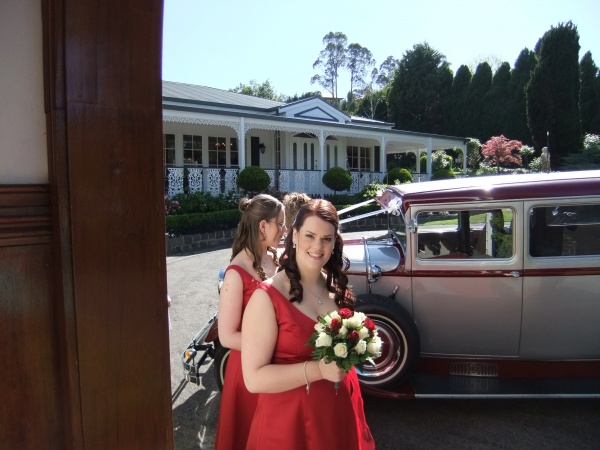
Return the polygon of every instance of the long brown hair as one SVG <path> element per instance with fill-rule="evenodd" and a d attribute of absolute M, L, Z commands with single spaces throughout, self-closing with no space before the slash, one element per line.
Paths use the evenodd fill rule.
<path fill-rule="evenodd" d="M 343 240 L 339 231 L 339 219 L 335 207 L 328 200 L 317 199 L 311 200 L 300 207 L 292 226 L 297 231 L 301 228 L 306 218 L 312 216 L 318 217 L 333 225 L 335 230 L 334 250 L 330 258 L 323 268 L 326 274 L 326 288 L 335 295 L 335 301 L 338 307 L 353 307 L 355 302 L 354 296 L 348 287 L 348 279 L 346 272 L 349 266 L 349 260 L 343 253 Z M 284 270 L 290 281 L 290 301 L 300 303 L 303 298 L 303 288 L 300 282 L 300 275 L 296 261 L 296 250 L 293 246 L 293 233 L 291 229 L 285 240 L 285 248 L 281 258 L 281 266 L 279 270 Z"/>
<path fill-rule="evenodd" d="M 261 262 L 261 255 L 260 234 L 259 225 L 262 220 L 268 221 L 277 217 L 283 208 L 283 204 L 275 198 L 266 194 L 259 194 L 251 199 L 243 198 L 238 205 L 242 215 L 232 246 L 232 253 L 230 261 L 241 251 L 246 250 L 253 256 L 253 267 L 259 275 L 262 280 L 266 280 L 267 276 L 262 267 Z M 266 250 L 272 254 L 272 259 L 276 266 L 279 266 L 276 249 L 270 246 Z"/>

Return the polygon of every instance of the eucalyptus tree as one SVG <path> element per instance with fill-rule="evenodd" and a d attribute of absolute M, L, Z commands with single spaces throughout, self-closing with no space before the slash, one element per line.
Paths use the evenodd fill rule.
<path fill-rule="evenodd" d="M 551 157 L 551 170 L 560 169 L 562 156 L 582 150 L 583 142 L 579 97 L 580 93 L 580 86 L 578 53 L 580 48 L 577 27 L 570 22 L 550 28 L 538 42 L 535 49 L 538 61 L 527 87 L 527 108 L 529 125 L 534 145 L 537 150 L 548 144 Z"/>
<path fill-rule="evenodd" d="M 581 85 L 580 92 L 580 104 L 582 128 L 584 133 L 600 134 L 600 74 L 597 66 L 592 58 L 592 54 L 588 51 L 584 55 L 580 62 L 580 81 Z"/>
<path fill-rule="evenodd" d="M 368 83 L 366 79 L 367 73 L 371 73 L 376 62 L 372 55 L 371 51 L 357 43 L 351 43 L 346 50 L 346 61 L 345 66 L 348 70 L 350 74 L 350 92 L 354 98 L 357 94 L 361 96 Z"/>
<path fill-rule="evenodd" d="M 335 100 L 338 98 L 338 85 L 339 71 L 344 67 L 346 62 L 347 42 L 347 37 L 344 33 L 338 32 L 329 32 L 323 39 L 323 43 L 325 47 L 320 53 L 318 58 L 313 64 L 313 69 L 318 69 L 323 72 L 320 74 L 315 74 L 311 79 L 311 84 L 317 83 L 329 92 Z"/>
<path fill-rule="evenodd" d="M 433 133 L 440 133 L 443 129 L 443 106 L 445 98 L 451 89 L 453 75 L 445 56 L 432 48 L 426 42 L 414 45 L 412 49 L 407 51 L 401 60 L 392 82 L 388 96 L 388 105 L 391 118 L 395 123 L 397 128 L 406 130 Z"/>

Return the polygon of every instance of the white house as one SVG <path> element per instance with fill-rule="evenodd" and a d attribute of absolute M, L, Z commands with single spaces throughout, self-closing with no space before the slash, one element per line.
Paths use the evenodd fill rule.
<path fill-rule="evenodd" d="M 323 196 L 333 193 L 320 181 L 326 170 L 337 165 L 349 170 L 353 179 L 350 193 L 358 192 L 371 181 L 381 181 L 386 172 L 386 154 L 412 152 L 418 155 L 426 151 L 428 156 L 427 174 L 420 174 L 419 163 L 415 168 L 415 181 L 429 180 L 431 173 L 431 153 L 438 149 L 462 148 L 463 156 L 466 151 L 465 138 L 395 130 L 393 124 L 347 115 L 320 98 L 314 97 L 291 103 L 284 103 L 202 86 L 163 81 L 163 141 L 165 168 L 165 192 L 169 195 L 185 191 L 209 191 L 214 195 L 235 189 L 237 174 L 247 166 L 261 166 L 270 175 L 272 187 L 284 192 L 296 191 Z"/>

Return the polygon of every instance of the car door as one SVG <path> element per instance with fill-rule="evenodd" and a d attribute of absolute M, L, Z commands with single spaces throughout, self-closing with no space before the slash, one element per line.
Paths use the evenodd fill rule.
<path fill-rule="evenodd" d="M 416 231 L 409 236 L 410 246 L 408 250 L 411 261 L 413 313 L 421 338 L 421 353 L 436 355 L 491 356 L 517 356 L 519 351 L 522 299 L 522 222 L 522 202 L 470 203 L 461 204 L 411 207 L 409 214 L 417 223 Z"/>
<path fill-rule="evenodd" d="M 534 359 L 600 359 L 600 197 L 588 198 L 570 198 L 525 203 L 526 223 L 524 274 L 524 294 L 521 356 Z"/>

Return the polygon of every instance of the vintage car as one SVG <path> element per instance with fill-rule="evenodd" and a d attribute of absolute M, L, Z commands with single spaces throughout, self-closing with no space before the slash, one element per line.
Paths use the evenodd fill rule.
<path fill-rule="evenodd" d="M 358 374 L 364 393 L 399 398 L 430 397 L 600 397 L 600 170 L 477 177 L 390 186 L 373 199 L 380 207 L 377 211 L 342 220 L 342 229 L 350 221 L 383 214 L 387 217 L 388 228 L 375 236 L 344 240 L 344 252 L 350 260 L 349 279 L 358 300 L 357 308 L 373 319 L 384 342 L 382 355 Z M 221 388 L 228 352 L 219 345 L 216 330 L 217 318 L 212 320 L 192 341 L 182 356 L 184 371 L 190 381 L 198 378 L 199 359 L 214 358 L 217 382 Z M 353 208 L 340 211 L 341 217 L 352 212 Z"/>

